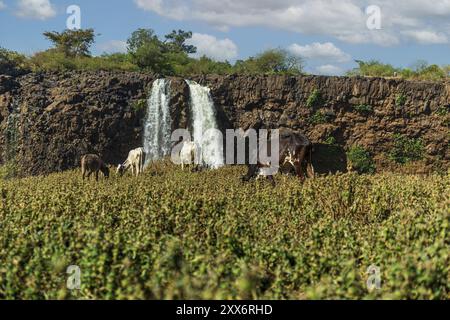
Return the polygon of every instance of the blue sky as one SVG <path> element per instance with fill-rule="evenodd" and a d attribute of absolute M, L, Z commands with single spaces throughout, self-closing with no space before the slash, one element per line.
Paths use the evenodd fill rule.
<path fill-rule="evenodd" d="M 124 51 L 126 38 L 137 28 L 153 28 L 161 37 L 174 29 L 182 29 L 194 32 L 192 43 L 198 47 L 200 54 L 205 54 L 217 60 L 230 60 L 243 59 L 269 48 L 282 48 L 304 58 L 308 72 L 319 74 L 340 74 L 355 66 L 354 60 L 375 59 L 398 66 L 406 67 L 421 59 L 441 65 L 450 64 L 450 0 L 372 0 L 186 0 L 61 0 L 0 0 L 0 46 L 28 54 L 49 48 L 50 44 L 41 34 L 45 31 L 53 30 L 60 31 L 66 28 L 66 21 L 69 16 L 66 12 L 67 6 L 76 5 L 81 8 L 81 28 L 94 28 L 99 35 L 92 49 L 93 53 Z M 368 28 L 368 20 L 373 28 Z"/>

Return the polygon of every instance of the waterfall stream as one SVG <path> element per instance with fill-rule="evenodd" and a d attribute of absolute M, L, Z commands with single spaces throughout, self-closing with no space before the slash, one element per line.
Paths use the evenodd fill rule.
<path fill-rule="evenodd" d="M 169 155 L 171 151 L 171 131 L 172 123 L 169 106 L 170 92 L 170 81 L 166 79 L 159 79 L 154 81 L 151 92 L 151 94 L 147 102 L 147 112 L 144 129 L 144 148 L 146 155 L 146 165 L 151 161 L 157 160 Z"/>
<path fill-rule="evenodd" d="M 211 168 L 218 168 L 224 165 L 223 152 L 223 145 L 222 136 L 219 132 L 216 116 L 216 112 L 213 100 L 209 88 L 200 85 L 193 81 L 186 80 L 187 83 L 190 89 L 190 104 L 192 117 L 193 139 L 201 148 L 202 162 Z"/>

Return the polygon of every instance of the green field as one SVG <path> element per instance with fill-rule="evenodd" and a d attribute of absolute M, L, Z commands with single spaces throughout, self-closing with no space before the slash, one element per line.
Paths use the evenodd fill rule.
<path fill-rule="evenodd" d="M 360 176 L 353 174 L 319 177 L 301 184 L 293 177 L 277 176 L 277 188 L 262 180 L 243 185 L 238 178 L 246 171 L 241 167 L 228 167 L 216 171 L 189 173 L 166 163 L 158 163 L 149 168 L 145 175 L 138 178 L 127 176 L 121 179 L 114 175 L 108 180 L 82 182 L 79 170 L 49 176 L 0 181 L 0 298 L 57 299 L 235 299 L 400 298 L 450 299 L 449 237 L 450 203 L 450 175 L 401 175 L 387 174 Z M 78 265 L 81 271 L 81 290 L 67 290 L 68 265 Z M 367 270 L 373 264 L 380 268 L 381 288 L 369 292 L 366 283 L 368 277 Z"/>

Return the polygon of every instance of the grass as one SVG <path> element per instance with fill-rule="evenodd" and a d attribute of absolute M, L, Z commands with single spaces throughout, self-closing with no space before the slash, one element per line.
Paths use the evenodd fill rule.
<path fill-rule="evenodd" d="M 198 173 L 183 172 L 169 164 L 159 163 L 150 167 L 144 175 L 138 178 L 127 176 L 121 179 L 113 175 L 109 180 L 82 182 L 79 170 L 40 177 L 0 181 L 0 218 L 2 229 L 0 236 L 0 298 L 47 299 L 268 299 L 353 298 L 450 299 L 449 238 L 449 176 L 434 175 L 426 176 L 383 174 L 371 176 L 350 174 L 321 177 L 300 184 L 295 177 L 277 176 L 277 187 L 273 188 L 264 180 L 241 184 L 239 177 L 246 171 L 241 167 L 231 167 Z M 66 288 L 68 265 L 78 265 L 81 271 L 81 289 L 72 291 Z M 369 292 L 366 286 L 367 270 L 372 264 L 380 267 L 381 289 Z"/>

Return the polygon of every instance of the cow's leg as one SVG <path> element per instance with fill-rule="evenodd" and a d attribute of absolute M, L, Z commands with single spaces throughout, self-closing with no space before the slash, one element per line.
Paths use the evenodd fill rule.
<path fill-rule="evenodd" d="M 313 179 L 315 176 L 315 171 L 312 162 L 312 148 L 309 148 L 307 158 L 307 172 L 308 178 L 309 178 Z"/>
<path fill-rule="evenodd" d="M 257 165 L 248 165 L 248 169 L 247 174 L 242 177 L 242 181 L 246 182 L 248 181 L 255 176 L 256 173 L 258 168 L 257 169 Z"/>
<path fill-rule="evenodd" d="M 313 179 L 315 177 L 315 173 L 313 165 L 309 162 L 308 161 L 307 168 L 307 174 L 308 178 Z"/>
<path fill-rule="evenodd" d="M 273 176 L 272 175 L 268 175 L 267 178 L 274 188 L 276 185 L 275 180 Z"/>
<path fill-rule="evenodd" d="M 99 171 L 98 169 L 95 173 L 95 176 L 97 183 L 99 179 Z"/>
<path fill-rule="evenodd" d="M 93 172 L 91 171 L 89 171 L 87 175 L 87 179 L 90 180 L 90 176 L 91 176 Z"/>
<path fill-rule="evenodd" d="M 297 176 L 299 177 L 302 182 L 305 179 L 302 168 L 302 164 L 305 158 L 306 152 L 306 148 L 304 147 L 302 147 L 297 159 L 296 158 L 295 164 L 295 168 Z"/>
<path fill-rule="evenodd" d="M 86 171 L 83 167 L 82 169 L 82 179 L 85 180 L 86 172 Z"/>

